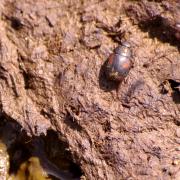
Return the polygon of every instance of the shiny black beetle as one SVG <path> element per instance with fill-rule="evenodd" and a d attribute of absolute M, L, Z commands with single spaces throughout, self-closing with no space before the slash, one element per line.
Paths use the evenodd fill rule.
<path fill-rule="evenodd" d="M 126 41 L 124 41 L 121 45 L 116 48 L 115 47 L 114 53 L 112 53 L 108 59 L 106 67 L 106 74 L 109 79 L 121 82 L 127 75 L 129 72 L 132 66 L 132 62 L 131 57 L 132 56 L 131 51 L 131 44 Z"/>

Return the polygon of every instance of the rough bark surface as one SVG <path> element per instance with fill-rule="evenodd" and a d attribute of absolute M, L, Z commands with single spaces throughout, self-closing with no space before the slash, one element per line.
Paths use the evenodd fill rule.
<path fill-rule="evenodd" d="M 0 94 L 1 112 L 5 117 L 17 121 L 26 131 L 30 135 L 46 134 L 48 129 L 52 129 L 58 132 L 61 139 L 67 143 L 74 160 L 81 168 L 87 179 L 106 179 L 110 180 L 121 179 L 180 179 L 180 89 L 180 56 L 177 45 L 180 41 L 180 5 L 179 1 L 149 1 L 97 0 L 35 0 L 1 0 L 0 7 Z M 104 63 L 112 51 L 124 38 L 132 43 L 133 59 L 134 66 L 119 88 L 116 83 L 108 81 L 104 75 Z"/>

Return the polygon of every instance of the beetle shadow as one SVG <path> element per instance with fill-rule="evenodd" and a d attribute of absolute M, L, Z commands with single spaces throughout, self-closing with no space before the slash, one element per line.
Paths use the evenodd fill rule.
<path fill-rule="evenodd" d="M 113 81 L 109 79 L 108 78 L 106 74 L 106 67 L 108 62 L 108 58 L 103 64 L 100 69 L 99 76 L 99 87 L 106 92 L 111 92 L 109 91 L 117 90 L 119 88 L 120 84 L 119 82 L 115 81 Z"/>

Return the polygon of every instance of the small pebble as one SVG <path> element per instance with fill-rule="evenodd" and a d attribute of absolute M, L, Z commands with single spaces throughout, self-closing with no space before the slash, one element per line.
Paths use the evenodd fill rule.
<path fill-rule="evenodd" d="M 180 151 L 180 146 L 179 146 L 175 148 L 176 151 Z"/>
<path fill-rule="evenodd" d="M 172 161 L 174 162 L 172 164 L 176 166 L 180 164 L 180 159 L 176 159 Z"/>
<path fill-rule="evenodd" d="M 180 138 L 180 129 L 179 127 L 176 131 L 176 136 Z"/>

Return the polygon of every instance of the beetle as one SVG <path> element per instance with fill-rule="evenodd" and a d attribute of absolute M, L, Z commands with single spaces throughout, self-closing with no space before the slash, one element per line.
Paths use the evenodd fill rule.
<path fill-rule="evenodd" d="M 132 67 L 132 57 L 131 46 L 129 42 L 127 41 L 123 41 L 122 44 L 115 48 L 114 52 L 110 55 L 107 61 L 106 69 L 106 73 L 107 77 L 111 80 L 122 82 L 123 79 L 127 76 L 129 72 Z"/>

